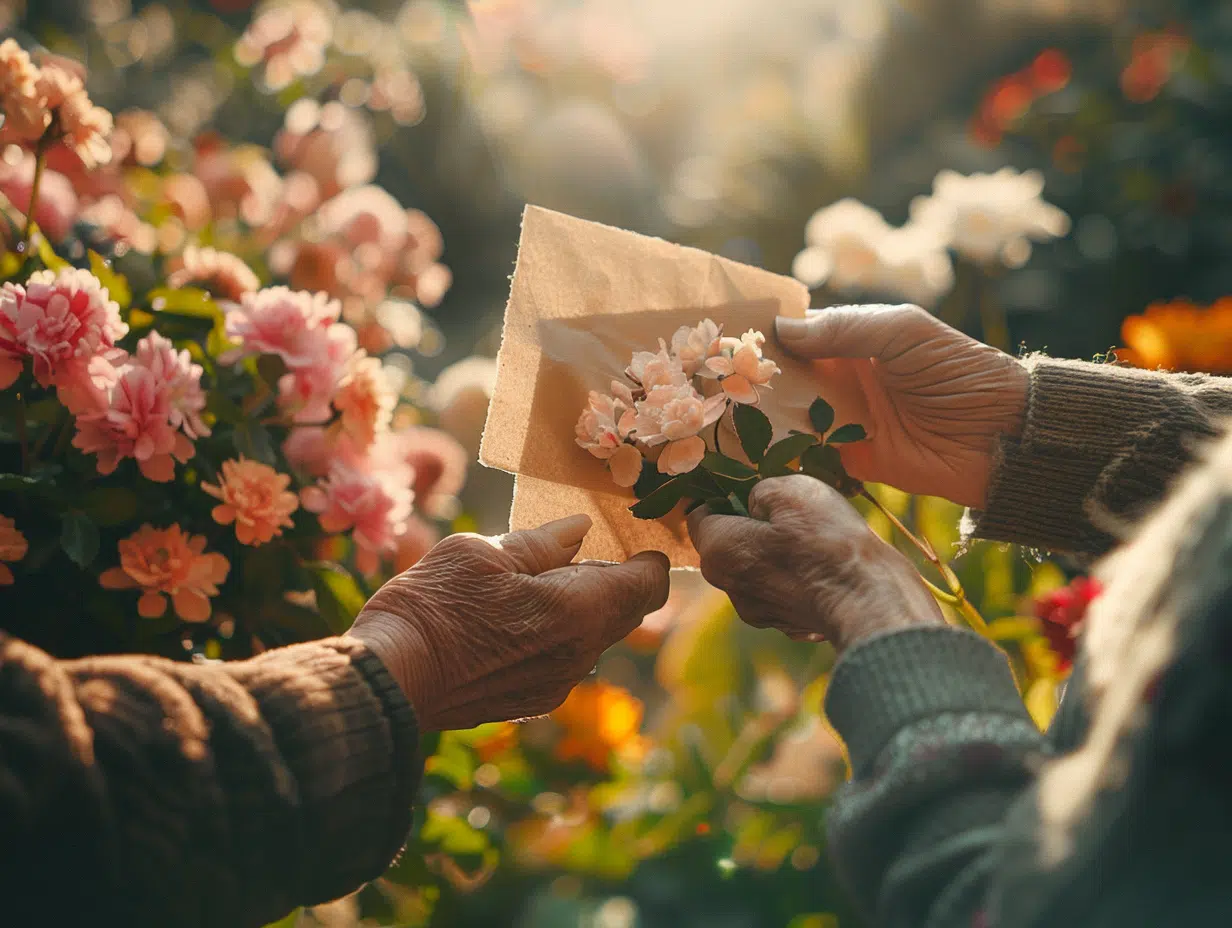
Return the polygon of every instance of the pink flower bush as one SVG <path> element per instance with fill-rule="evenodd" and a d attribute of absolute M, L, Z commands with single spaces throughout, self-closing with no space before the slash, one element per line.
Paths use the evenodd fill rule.
<path fill-rule="evenodd" d="M 380 435 L 388 431 L 397 397 L 379 359 L 368 357 L 361 351 L 352 355 L 347 372 L 342 378 L 333 399 L 333 406 L 338 412 L 341 429 L 361 451 L 370 448 Z"/>
<path fill-rule="evenodd" d="M 335 533 L 350 532 L 356 547 L 356 565 L 365 574 L 374 573 L 379 566 L 380 555 L 395 552 L 397 537 L 404 532 L 411 509 L 413 494 L 409 487 L 398 485 L 375 474 L 362 472 L 342 464 L 335 464 L 325 479 L 301 492 L 301 501 L 305 509 L 318 515 L 321 527 L 327 532 Z"/>
<path fill-rule="evenodd" d="M 44 387 L 79 383 L 85 379 L 88 365 L 94 356 L 107 356 L 128 330 L 120 316 L 118 304 L 111 300 L 107 290 L 88 270 L 67 269 L 57 272 L 46 270 L 33 273 L 25 285 L 6 283 L 0 289 L 0 385 L 10 385 L 15 378 L 15 358 L 32 358 L 34 377 Z"/>
<path fill-rule="evenodd" d="M 38 86 L 46 107 L 52 114 L 52 127 L 61 142 L 78 156 L 88 169 L 111 161 L 111 150 L 108 140 L 113 124 L 112 116 L 108 111 L 93 104 L 87 94 L 81 76 L 58 64 L 50 63 L 40 67 Z"/>
<path fill-rule="evenodd" d="M 227 335 L 241 346 L 219 359 L 224 363 L 231 363 L 243 357 L 258 354 L 274 354 L 282 358 L 289 370 L 279 382 L 279 404 L 300 422 L 320 422 L 331 418 L 330 402 L 357 346 L 355 331 L 339 321 L 340 305 L 325 294 L 294 291 L 284 287 L 271 287 L 244 295 L 241 305 L 229 311 L 226 318 Z"/>
<path fill-rule="evenodd" d="M 292 0 L 286 3 L 270 6 L 254 18 L 235 45 L 234 53 L 237 61 L 246 67 L 263 66 L 263 81 L 270 90 L 281 90 L 298 78 L 316 74 L 324 64 L 324 54 L 333 34 L 333 24 L 324 7 L 310 0 Z"/>
<path fill-rule="evenodd" d="M 206 402 L 200 387 L 201 366 L 192 363 L 187 351 L 177 352 L 167 340 L 153 332 L 138 343 L 136 354 L 117 366 L 95 364 L 90 371 L 95 384 L 100 387 L 101 402 L 94 408 L 78 411 L 73 446 L 88 454 L 97 454 L 98 472 L 110 475 L 124 458 L 134 458 L 143 476 L 158 483 L 173 480 L 175 461 L 186 462 L 195 453 L 191 438 L 210 434 L 199 415 Z"/>
<path fill-rule="evenodd" d="M 210 597 L 218 595 L 218 587 L 226 578 L 230 570 L 230 563 L 222 554 L 205 552 L 206 538 L 202 535 L 190 535 L 175 524 L 162 530 L 146 524 L 132 536 L 119 542 L 120 565 L 103 571 L 99 582 L 106 589 L 139 589 L 143 592 L 138 602 L 138 612 L 144 618 L 157 618 L 165 614 L 168 596 L 175 612 L 185 622 L 202 622 L 208 620 L 211 612 Z"/>
<path fill-rule="evenodd" d="M 237 460 L 229 460 L 222 463 L 222 474 L 218 484 L 201 483 L 202 490 L 221 501 L 212 511 L 212 516 L 217 523 L 225 525 L 234 523 L 237 540 L 242 544 L 257 546 L 268 542 L 282 534 L 282 529 L 294 526 L 290 515 L 300 506 L 296 494 L 288 490 L 291 478 L 260 462 L 247 460 L 242 456 Z"/>
<path fill-rule="evenodd" d="M 283 128 L 275 139 L 274 148 L 281 162 L 312 177 L 324 197 L 331 197 L 347 189 L 371 182 L 377 171 L 377 159 L 371 128 L 362 114 L 336 100 L 323 104 L 306 96 L 288 107 Z"/>
<path fill-rule="evenodd" d="M 188 286 L 202 287 L 221 299 L 239 303 L 246 294 L 256 292 L 260 287 L 260 281 L 248 265 L 235 255 L 209 247 L 188 246 L 179 257 L 171 262 L 171 272 L 168 277 L 168 286 L 176 289 Z"/>
<path fill-rule="evenodd" d="M 699 373 L 703 377 L 717 378 L 725 392 L 737 403 L 754 404 L 758 402 L 757 387 L 769 388 L 768 381 L 781 371 L 775 363 L 763 357 L 762 348 L 766 338 L 759 332 L 750 330 L 738 339 L 722 338 L 720 352 L 717 356 L 709 358 Z"/>

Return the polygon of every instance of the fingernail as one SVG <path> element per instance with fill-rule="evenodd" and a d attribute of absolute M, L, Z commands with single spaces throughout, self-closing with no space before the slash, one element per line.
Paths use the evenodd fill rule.
<path fill-rule="evenodd" d="M 799 340 L 807 336 L 809 327 L 807 319 L 780 316 L 774 320 L 778 337 L 786 341 Z"/>
<path fill-rule="evenodd" d="M 582 541 L 592 525 L 592 521 L 588 515 L 578 514 L 550 522 L 542 526 L 542 530 L 548 533 L 563 547 L 567 548 L 577 545 Z"/>
<path fill-rule="evenodd" d="M 640 560 L 657 561 L 664 570 L 670 570 L 670 560 L 667 555 L 662 552 L 653 550 L 646 550 L 635 555 L 629 560 Z"/>

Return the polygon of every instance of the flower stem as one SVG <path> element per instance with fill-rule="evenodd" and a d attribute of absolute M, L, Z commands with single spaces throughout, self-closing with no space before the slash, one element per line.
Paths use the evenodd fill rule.
<path fill-rule="evenodd" d="M 34 153 L 35 157 L 35 163 L 30 200 L 26 212 L 26 221 L 22 237 L 22 247 L 28 250 L 33 232 L 35 211 L 37 206 L 39 193 L 45 165 L 45 156 L 50 129 L 39 139 Z"/>
<path fill-rule="evenodd" d="M 27 408 L 24 392 L 18 395 L 18 406 L 17 429 L 20 446 L 22 474 L 28 472 L 29 466 L 29 452 L 26 413 Z"/>
<path fill-rule="evenodd" d="M 903 534 L 940 573 L 949 589 L 948 595 L 926 579 L 922 578 L 935 597 L 953 608 L 960 614 L 971 629 L 988 638 L 988 626 L 978 611 L 968 600 L 960 580 L 950 566 L 942 560 L 929 542 L 914 533 L 872 494 L 865 487 L 859 494 L 875 506 L 891 523 L 895 528 Z"/>

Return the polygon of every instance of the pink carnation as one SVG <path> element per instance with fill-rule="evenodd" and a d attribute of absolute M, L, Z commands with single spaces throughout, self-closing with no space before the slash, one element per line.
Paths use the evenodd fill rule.
<path fill-rule="evenodd" d="M 352 327 L 338 323 L 315 331 L 312 348 L 315 353 L 307 364 L 293 367 L 279 380 L 279 405 L 285 411 L 292 413 L 294 420 L 299 423 L 324 422 L 332 416 L 331 403 L 350 358 L 357 351 L 356 334 Z"/>
<path fill-rule="evenodd" d="M 394 553 L 397 537 L 404 532 L 411 510 L 413 495 L 409 487 L 336 463 L 323 481 L 302 491 L 301 502 L 306 510 L 317 513 L 323 530 L 329 533 L 350 532 L 357 548 L 356 564 L 363 573 L 375 573 L 381 553 Z"/>
<path fill-rule="evenodd" d="M 189 439 L 194 439 L 210 435 L 210 430 L 200 417 L 206 406 L 207 398 L 200 384 L 203 367 L 192 362 L 190 353 L 186 350 L 176 350 L 172 342 L 156 332 L 152 332 L 137 343 L 137 362 L 150 370 L 158 380 L 165 383 L 169 406 L 169 422 L 172 427 L 182 429 Z"/>
<path fill-rule="evenodd" d="M 118 304 L 110 300 L 108 292 L 88 270 L 66 269 L 58 272 L 47 270 L 35 272 L 25 285 L 6 283 L 0 289 L 0 358 L 10 359 L 7 363 L 0 359 L 0 383 L 11 370 L 13 356 L 32 357 L 35 377 L 42 386 L 74 385 L 85 380 L 91 358 L 109 354 L 129 329 L 121 319 Z"/>
<path fill-rule="evenodd" d="M 73 445 L 83 452 L 96 454 L 99 473 L 110 474 L 124 458 L 135 458 L 142 474 L 152 481 L 167 482 L 174 478 L 174 461 L 186 462 L 195 452 L 190 438 L 210 434 L 199 415 L 206 402 L 200 386 L 201 367 L 192 363 L 187 351 L 177 352 L 168 340 L 153 332 L 138 343 L 136 355 L 109 371 L 92 368 L 95 385 L 101 385 L 102 402 L 95 408 L 78 412 Z"/>
<path fill-rule="evenodd" d="M 339 321 L 341 305 L 323 293 L 312 293 L 276 286 L 243 295 L 241 305 L 229 311 L 226 318 L 226 329 L 229 337 L 242 347 L 220 359 L 224 363 L 232 363 L 242 357 L 260 354 L 277 354 L 291 368 L 309 365 L 317 359 L 319 344 L 317 333 Z"/>
<path fill-rule="evenodd" d="M 395 433 L 395 439 L 399 443 L 402 456 L 414 473 L 412 488 L 418 505 L 431 516 L 443 515 L 446 506 L 461 490 L 465 482 L 470 458 L 465 449 L 456 439 L 441 430 L 427 427 L 412 427 Z"/>
<path fill-rule="evenodd" d="M 172 271 L 168 278 L 168 285 L 174 289 L 192 285 L 203 287 L 219 297 L 234 302 L 240 302 L 246 294 L 256 292 L 260 287 L 260 282 L 256 274 L 236 255 L 209 247 L 189 246 L 172 264 Z"/>

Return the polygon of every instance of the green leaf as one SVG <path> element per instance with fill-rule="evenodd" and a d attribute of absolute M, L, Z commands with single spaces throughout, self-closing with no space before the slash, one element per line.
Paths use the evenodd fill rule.
<path fill-rule="evenodd" d="M 367 600 L 352 575 L 339 565 L 329 564 L 312 569 L 313 583 L 317 598 L 318 609 L 334 634 L 341 634 L 349 628 Z"/>
<path fill-rule="evenodd" d="M 825 434 L 833 425 L 835 414 L 833 407 L 819 396 L 809 407 L 809 418 L 815 430 L 821 434 Z"/>
<path fill-rule="evenodd" d="M 274 447 L 268 430 L 258 423 L 250 421 L 241 422 L 235 429 L 232 438 L 237 451 L 247 457 L 272 466 L 276 463 Z"/>
<path fill-rule="evenodd" d="M 832 485 L 840 478 L 846 474 L 837 448 L 829 445 L 815 445 L 805 451 L 801 458 L 801 470 L 806 474 Z"/>
<path fill-rule="evenodd" d="M 693 482 L 688 479 L 688 475 L 680 475 L 667 481 L 629 508 L 631 513 L 639 519 L 652 520 L 666 516 L 694 487 Z"/>
<path fill-rule="evenodd" d="M 164 287 L 152 290 L 148 295 L 151 309 L 157 312 L 206 319 L 213 321 L 221 319 L 223 315 L 222 310 L 207 291 L 189 287 L 174 289 Z"/>
<path fill-rule="evenodd" d="M 483 852 L 489 845 L 489 839 L 485 833 L 471 827 L 464 819 L 450 815 L 439 815 L 429 811 L 426 821 L 420 832 L 420 839 L 427 843 L 438 844 L 442 851 L 451 855 L 477 854 Z"/>
<path fill-rule="evenodd" d="M 215 389 L 208 394 L 206 405 L 206 409 L 214 415 L 218 420 L 232 424 L 240 424 L 247 420 L 241 407 L 224 394 L 221 390 Z"/>
<path fill-rule="evenodd" d="M 709 452 L 702 458 L 701 467 L 714 476 L 723 477 L 739 481 L 752 480 L 758 475 L 756 470 L 732 458 L 716 452 Z"/>
<path fill-rule="evenodd" d="M 6 491 L 22 493 L 43 491 L 50 488 L 44 481 L 28 476 L 17 474 L 5 473 L 0 475 L 0 491 Z"/>
<path fill-rule="evenodd" d="M 648 460 L 643 460 L 642 468 L 638 478 L 633 488 L 635 496 L 640 500 L 645 498 L 673 478 L 669 475 L 664 474 L 659 471 L 656 463 Z"/>
<path fill-rule="evenodd" d="M 815 435 L 801 433 L 790 435 L 771 446 L 766 452 L 759 466 L 760 474 L 764 477 L 784 476 L 792 472 L 788 464 L 798 458 L 809 448 L 819 443 Z"/>
<path fill-rule="evenodd" d="M 262 354 L 257 358 L 256 365 L 258 374 L 264 382 L 272 387 L 277 388 L 280 378 L 288 372 L 287 363 L 277 354 Z"/>
<path fill-rule="evenodd" d="M 32 236 L 32 242 L 41 262 L 46 268 L 56 272 L 70 268 L 70 264 L 56 253 L 45 235 L 35 226 Z"/>
<path fill-rule="evenodd" d="M 736 404 L 733 411 L 733 422 L 744 452 L 753 463 L 760 462 L 772 439 L 773 429 L 770 420 L 761 410 L 754 406 L 742 404 Z"/>
<path fill-rule="evenodd" d="M 97 524 L 105 526 L 114 526 L 130 520 L 136 515 L 140 500 L 135 492 L 125 487 L 107 487 L 88 491 L 83 498 L 83 511 Z"/>
<path fill-rule="evenodd" d="M 846 424 L 834 430 L 834 432 L 827 437 L 827 444 L 838 444 L 856 442 L 864 439 L 867 433 L 863 426 L 858 424 Z"/>
<path fill-rule="evenodd" d="M 118 272 L 101 255 L 90 249 L 88 256 L 90 267 L 93 274 L 107 290 L 111 299 L 117 303 L 121 309 L 126 309 L 130 306 L 132 299 L 131 289 L 126 278 Z"/>
<path fill-rule="evenodd" d="M 710 513 L 714 515 L 733 515 L 737 514 L 730 498 L 725 496 L 703 500 L 701 503 L 705 505 Z"/>
<path fill-rule="evenodd" d="M 61 546 L 70 559 L 79 566 L 84 568 L 90 564 L 98 554 L 99 546 L 99 537 L 97 527 L 85 513 L 76 510 L 65 513 L 62 519 L 62 527 L 60 540 Z"/>

